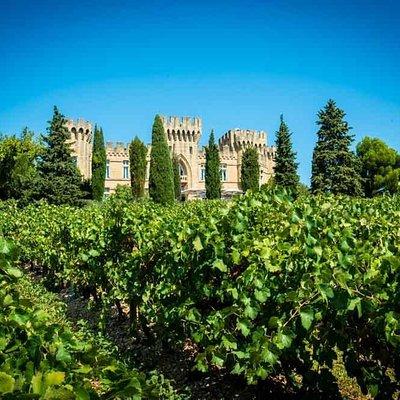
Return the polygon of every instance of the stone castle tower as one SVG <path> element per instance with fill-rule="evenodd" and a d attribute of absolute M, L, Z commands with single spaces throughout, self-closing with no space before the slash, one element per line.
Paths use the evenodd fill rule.
<path fill-rule="evenodd" d="M 205 197 L 205 152 L 199 145 L 202 133 L 202 120 L 198 117 L 173 117 L 162 117 L 163 124 L 168 145 L 172 156 L 174 155 L 178 158 L 180 171 L 182 194 L 185 199 Z M 266 183 L 273 174 L 274 159 L 276 150 L 274 146 L 267 146 L 267 135 L 265 131 L 246 130 L 237 128 L 229 130 L 220 138 L 218 142 L 221 165 L 222 197 L 229 197 L 240 192 L 240 178 L 241 160 L 243 152 L 247 146 L 255 147 L 259 153 L 260 171 L 260 184 Z M 105 195 L 113 193 L 118 185 L 130 185 L 129 156 L 129 146 L 121 142 L 113 143 L 107 142 L 106 147 L 107 161 L 106 172 Z M 67 126 L 71 134 L 71 144 L 74 154 L 77 158 L 77 165 L 86 179 L 91 177 L 92 125 L 88 122 L 80 119 L 76 121 L 69 120 Z M 148 188 L 149 164 L 151 146 L 148 146 L 148 153 L 147 157 L 148 163 L 145 187 Z"/>
<path fill-rule="evenodd" d="M 85 179 L 90 179 L 91 177 L 92 152 L 93 144 L 93 137 L 92 124 L 89 122 L 82 119 L 76 120 L 67 120 L 66 126 L 70 134 L 70 141 L 72 150 L 72 154 L 76 159 L 77 165 L 81 173 Z"/>
<path fill-rule="evenodd" d="M 202 132 L 202 120 L 197 117 L 193 118 L 187 117 L 182 118 L 174 116 L 175 117 L 162 117 L 164 129 L 171 154 L 175 154 L 179 160 L 180 170 L 182 191 L 187 190 L 195 180 L 196 173 L 198 168 L 199 148 L 199 142 Z"/>

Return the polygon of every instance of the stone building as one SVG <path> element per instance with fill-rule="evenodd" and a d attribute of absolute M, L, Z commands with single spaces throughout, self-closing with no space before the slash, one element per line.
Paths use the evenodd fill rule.
<path fill-rule="evenodd" d="M 166 137 L 170 152 L 178 157 L 180 168 L 182 195 L 185 199 L 200 198 L 205 197 L 205 151 L 200 147 L 199 143 L 202 133 L 202 118 L 178 117 L 162 117 Z M 267 134 L 263 131 L 244 130 L 235 128 L 228 131 L 218 141 L 221 165 L 222 197 L 229 197 L 240 192 L 240 176 L 241 160 L 244 149 L 249 146 L 255 147 L 259 153 L 260 169 L 260 184 L 266 183 L 273 174 L 275 147 L 267 145 Z M 121 142 L 114 143 L 106 142 L 107 160 L 105 190 L 105 195 L 113 193 L 118 185 L 130 185 L 129 160 L 128 145 Z M 85 178 L 90 178 L 91 172 L 92 127 L 90 123 L 82 120 L 75 121 L 69 120 L 67 126 L 71 134 L 71 143 L 78 167 Z M 148 164 L 145 188 L 148 188 L 149 165 Z M 148 146 L 148 162 L 150 159 L 150 146 Z"/>

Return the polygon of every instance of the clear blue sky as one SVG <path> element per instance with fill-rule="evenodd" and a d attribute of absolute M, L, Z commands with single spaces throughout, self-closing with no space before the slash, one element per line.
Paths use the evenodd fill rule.
<path fill-rule="evenodd" d="M 102 125 L 107 140 L 128 141 L 136 134 L 149 143 L 152 120 L 155 114 L 199 116 L 203 118 L 203 145 L 207 140 L 210 129 L 214 128 L 218 137 L 232 127 L 267 130 L 272 145 L 279 122 L 279 115 L 283 113 L 293 133 L 293 142 L 299 157 L 301 179 L 308 184 L 312 152 L 316 137 L 316 113 L 331 97 L 344 109 L 357 140 L 366 135 L 378 136 L 400 151 L 400 2 L 396 0 L 289 0 L 169 1 L 165 0 L 127 1 L 86 1 L 0 0 L 0 133 L 17 133 L 26 125 L 38 133 L 44 132 L 55 103 L 67 117 L 82 117 Z"/>

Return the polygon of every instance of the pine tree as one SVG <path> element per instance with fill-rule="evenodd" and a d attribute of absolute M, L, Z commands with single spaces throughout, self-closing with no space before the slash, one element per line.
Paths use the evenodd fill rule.
<path fill-rule="evenodd" d="M 206 199 L 219 199 L 221 196 L 221 182 L 220 167 L 219 150 L 214 138 L 214 132 L 212 129 L 210 136 L 208 145 L 205 150 L 206 161 L 205 164 L 205 179 Z"/>
<path fill-rule="evenodd" d="M 136 136 L 132 141 L 129 147 L 130 168 L 131 184 L 132 195 L 136 199 L 144 197 L 144 190 L 146 173 L 147 161 L 147 148 L 145 144 Z"/>
<path fill-rule="evenodd" d="M 241 167 L 241 188 L 244 193 L 249 190 L 256 191 L 259 189 L 259 178 L 260 174 L 259 159 L 258 153 L 256 148 L 252 147 L 245 148 L 242 158 Z"/>
<path fill-rule="evenodd" d="M 274 179 L 276 185 L 287 188 L 293 191 L 296 191 L 299 183 L 299 178 L 297 172 L 296 153 L 292 150 L 291 134 L 286 123 L 285 123 L 281 114 L 280 127 L 276 134 L 276 153 L 274 171 Z"/>
<path fill-rule="evenodd" d="M 360 172 L 360 165 L 355 155 L 349 148 L 353 140 L 353 136 L 349 133 L 350 129 L 348 123 L 344 120 L 345 112 L 336 106 L 336 104 L 333 100 L 329 100 L 323 110 L 319 110 L 317 123 L 320 127 L 317 133 L 318 139 L 313 154 L 312 166 L 311 189 L 312 193 L 326 193 L 354 195 L 360 195 L 362 191 Z"/>
<path fill-rule="evenodd" d="M 40 177 L 39 181 L 40 193 L 40 198 L 47 199 L 48 203 L 59 204 L 80 205 L 83 195 L 81 188 L 82 178 L 78 169 L 75 161 L 71 154 L 71 147 L 66 141 L 71 137 L 65 125 L 67 121 L 55 106 L 52 120 L 49 121 L 48 134 L 42 138 L 46 146 L 38 166 Z"/>
<path fill-rule="evenodd" d="M 92 196 L 94 200 L 101 201 L 104 195 L 104 190 L 106 170 L 106 152 L 104 143 L 104 139 L 103 130 L 95 125 L 94 134 L 93 144 L 92 161 L 92 171 L 91 186 Z"/>
<path fill-rule="evenodd" d="M 156 115 L 153 126 L 152 133 L 152 144 L 150 160 L 149 192 L 150 198 L 154 200 L 156 203 L 165 204 L 172 203 L 174 200 L 174 183 L 172 163 L 161 117 Z"/>
<path fill-rule="evenodd" d="M 179 201 L 181 198 L 181 181 L 180 174 L 179 161 L 176 155 L 174 155 L 172 159 L 173 166 L 174 180 L 174 187 L 175 199 Z"/>

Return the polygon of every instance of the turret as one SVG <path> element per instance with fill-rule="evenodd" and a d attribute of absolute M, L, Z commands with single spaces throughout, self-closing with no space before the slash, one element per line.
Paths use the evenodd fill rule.
<path fill-rule="evenodd" d="M 91 177 L 92 147 L 93 149 L 93 137 L 92 124 L 88 121 L 81 119 L 76 120 L 68 119 L 65 125 L 70 133 L 70 137 L 69 141 L 71 145 L 73 155 L 76 159 L 77 165 L 81 173 L 85 179 L 90 179 Z"/>

